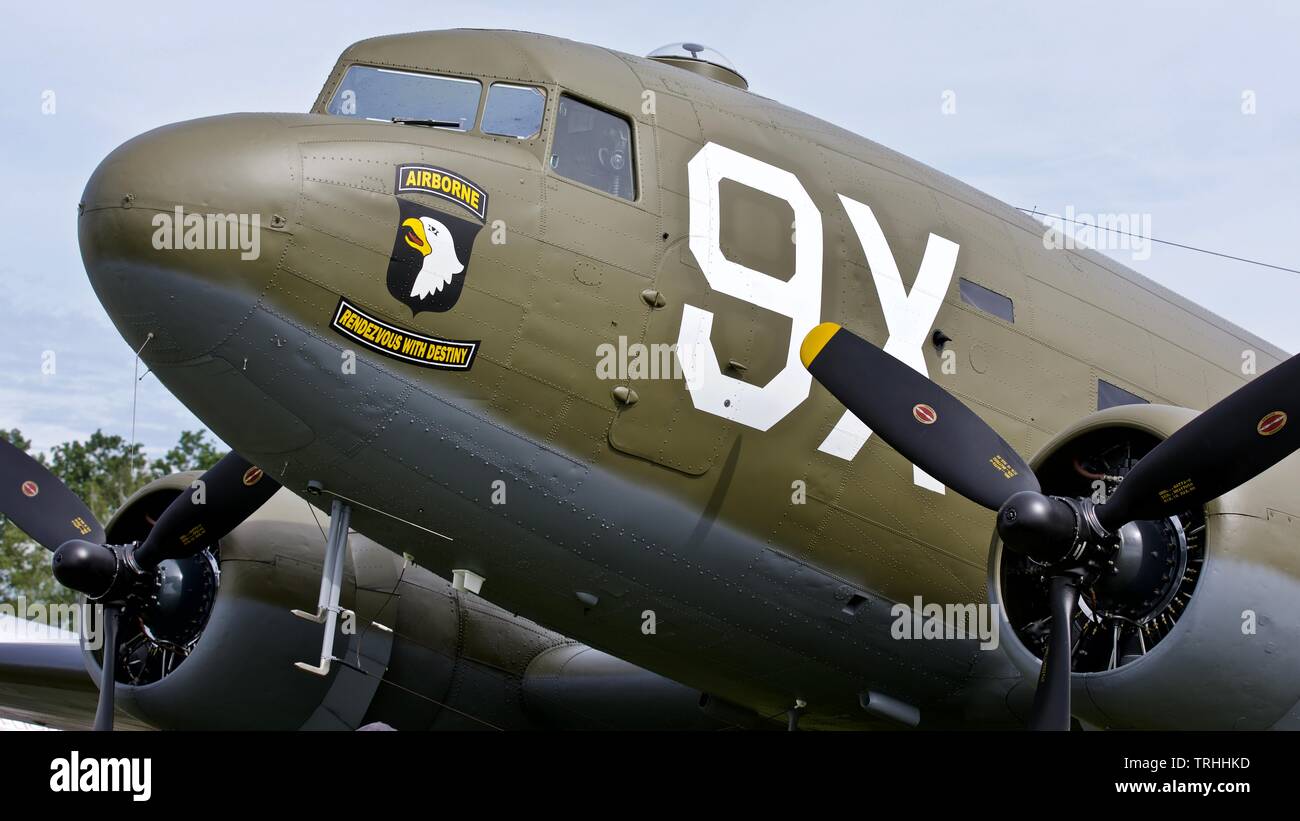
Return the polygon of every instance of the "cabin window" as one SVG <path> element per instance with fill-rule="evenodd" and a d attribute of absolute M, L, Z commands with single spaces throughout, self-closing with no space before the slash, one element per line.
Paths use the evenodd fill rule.
<path fill-rule="evenodd" d="M 634 200 L 636 196 L 632 165 L 631 124 L 626 118 L 595 107 L 567 95 L 561 95 L 556 122 L 556 132 L 549 163 L 552 169 L 559 175 L 628 200 Z"/>
<path fill-rule="evenodd" d="M 1012 300 L 1008 297 L 964 278 L 959 278 L 959 293 L 962 301 L 986 313 L 991 314 L 1008 322 L 1014 322 L 1014 305 Z"/>
<path fill-rule="evenodd" d="M 1148 400 L 1104 380 L 1098 379 L 1097 409 L 1102 410 L 1116 406 L 1136 404 L 1149 404 Z"/>
<path fill-rule="evenodd" d="M 541 88 L 500 83 L 493 83 L 490 88 L 481 126 L 481 130 L 486 134 L 526 139 L 534 137 L 540 133 L 546 101 L 545 93 Z"/>
<path fill-rule="evenodd" d="M 349 68 L 326 110 L 328 114 L 387 122 L 397 118 L 433 123 L 448 130 L 467 131 L 474 126 L 483 84 L 474 80 L 355 65 Z"/>

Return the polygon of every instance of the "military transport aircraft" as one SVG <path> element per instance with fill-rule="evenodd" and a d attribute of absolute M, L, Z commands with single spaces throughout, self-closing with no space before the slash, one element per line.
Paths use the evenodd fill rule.
<path fill-rule="evenodd" d="M 1285 458 L 1300 445 L 1300 361 L 1098 254 L 1045 243 L 1044 225 L 919 163 L 750 91 L 741 74 L 716 52 L 689 42 L 638 57 L 531 33 L 453 30 L 366 39 L 343 52 L 309 114 L 231 114 L 161 127 L 121 145 L 93 173 L 78 208 L 81 251 L 93 287 L 122 336 L 169 389 L 235 451 L 204 476 L 174 475 L 143 490 L 103 526 L 44 469 L 13 449 L 4 450 L 0 510 L 52 552 L 57 579 L 103 607 L 102 644 L 5 646 L 0 676 L 8 714 L 69 725 L 114 719 L 152 727 L 706 727 L 1300 728 L 1300 460 Z"/>

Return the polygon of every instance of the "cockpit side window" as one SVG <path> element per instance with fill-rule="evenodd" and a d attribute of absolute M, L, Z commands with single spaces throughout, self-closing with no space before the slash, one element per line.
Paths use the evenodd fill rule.
<path fill-rule="evenodd" d="M 631 147 L 631 124 L 626 118 L 598 108 L 562 93 L 556 120 L 556 131 L 549 163 L 552 169 L 559 175 L 628 200 L 636 199 Z"/>
<path fill-rule="evenodd" d="M 545 91 L 541 88 L 503 83 L 493 83 L 490 87 L 481 126 L 482 133 L 521 139 L 529 139 L 540 134 L 546 102 Z"/>
<path fill-rule="evenodd" d="M 475 80 L 353 65 L 344 76 L 326 110 L 328 114 L 388 122 L 396 118 L 434 122 L 449 130 L 467 131 L 474 127 L 483 85 Z"/>

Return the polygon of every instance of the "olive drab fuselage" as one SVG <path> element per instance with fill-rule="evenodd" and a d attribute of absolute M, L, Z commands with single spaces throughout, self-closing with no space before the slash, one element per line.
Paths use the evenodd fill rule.
<path fill-rule="evenodd" d="M 485 579 L 482 596 L 553 629 L 766 716 L 805 700 L 807 726 L 873 726 L 882 720 L 859 705 L 867 691 L 918 707 L 924 723 L 1018 725 L 1008 694 L 1023 678 L 1004 656 L 974 637 L 908 642 L 890 635 L 898 602 L 986 603 L 993 516 L 905 462 L 813 381 L 798 359 L 804 334 L 825 320 L 841 323 L 958 395 L 1020 452 L 1031 455 L 1064 427 L 1096 411 L 1099 378 L 1153 402 L 1201 409 L 1242 383 L 1241 351 L 1256 351 L 1260 371 L 1281 360 L 1281 352 L 1096 253 L 1047 247 L 1043 225 L 936 171 L 795 109 L 677 66 L 535 34 L 454 30 L 360 41 L 342 54 L 309 114 L 231 115 L 151 131 L 117 150 L 89 183 L 82 208 L 82 247 L 98 294 L 123 335 L 143 356 L 164 383 L 231 446 L 296 493 L 313 480 L 354 501 L 353 528 L 444 576 L 465 568 Z M 325 114 L 352 65 L 540 89 L 545 98 L 538 134 L 523 138 L 484 133 L 481 109 L 465 131 Z M 191 262 L 148 246 L 151 216 L 177 207 L 261 214 L 260 258 L 212 255 Z M 596 186 L 555 158 L 556 126 L 566 99 L 614 115 L 628 128 L 624 154 L 607 171 L 634 182 Z M 600 367 L 607 352 L 669 349 L 673 368 Z M 961 299 L 961 279 L 1002 295 L 1015 306 L 1010 322 Z"/>

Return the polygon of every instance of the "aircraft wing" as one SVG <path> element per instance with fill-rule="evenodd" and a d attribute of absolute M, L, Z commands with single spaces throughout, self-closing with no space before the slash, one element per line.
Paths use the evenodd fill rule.
<path fill-rule="evenodd" d="M 35 639 L 0 634 L 0 717 L 59 729 L 88 730 L 92 726 L 99 692 L 86 670 L 78 640 L 54 633 Z M 120 729 L 148 729 L 146 725 L 119 712 L 116 726 Z"/>
<path fill-rule="evenodd" d="M 0 642 L 0 717 L 63 729 L 89 729 L 93 721 L 98 691 L 86 670 L 78 644 L 67 642 Z"/>

